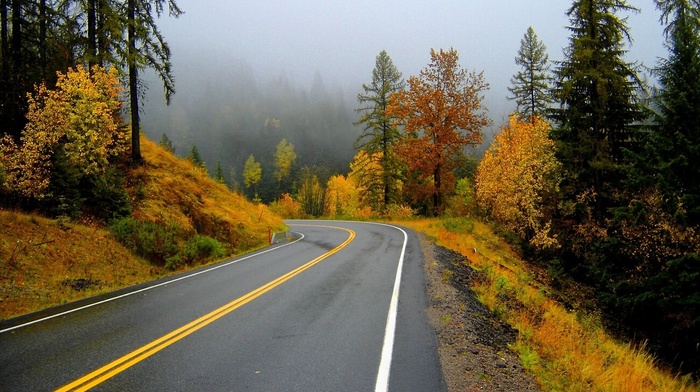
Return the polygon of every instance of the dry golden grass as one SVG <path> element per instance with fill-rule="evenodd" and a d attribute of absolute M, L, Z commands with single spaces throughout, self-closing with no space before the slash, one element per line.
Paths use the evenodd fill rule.
<path fill-rule="evenodd" d="M 544 390 L 559 391 L 618 391 L 622 392 L 651 391 L 699 391 L 700 386 L 689 379 L 676 376 L 660 368 L 651 356 L 643 350 L 618 341 L 606 334 L 597 317 L 569 311 L 562 305 L 548 296 L 549 289 L 535 280 L 534 274 L 507 244 L 501 240 L 484 224 L 474 220 L 473 229 L 466 233 L 456 233 L 446 230 L 439 220 L 406 221 L 404 224 L 433 238 L 439 245 L 455 250 L 468 258 L 472 267 L 483 273 L 485 279 L 474 288 L 480 298 L 494 313 L 519 330 L 519 338 L 512 348 L 519 354 L 524 366 L 533 373 Z"/>
<path fill-rule="evenodd" d="M 153 266 L 135 257 L 120 244 L 113 240 L 107 230 L 51 220 L 36 215 L 0 210 L 0 319 L 4 319 L 123 287 L 157 278 L 162 274 L 161 268 Z M 72 289 L 69 284 L 78 279 L 87 279 L 100 282 L 80 291 Z"/>
<path fill-rule="evenodd" d="M 238 251 L 244 251 L 267 243 L 268 227 L 273 231 L 284 231 L 283 219 L 274 214 L 265 205 L 252 203 L 240 195 L 232 192 L 224 185 L 211 180 L 206 171 L 193 165 L 190 161 L 178 158 L 146 138 L 142 138 L 141 145 L 146 164 L 135 169 L 132 173 L 132 193 L 143 199 L 136 203 L 133 214 L 136 219 L 166 224 L 175 223 L 186 232 L 210 236 L 230 244 Z"/>
<path fill-rule="evenodd" d="M 0 209 L 0 319 L 5 319 L 162 277 L 173 272 L 140 259 L 114 240 L 107 229 L 98 225 L 92 227 L 48 219 L 35 215 Z M 210 179 L 204 170 L 194 167 L 190 162 L 177 158 L 149 140 L 142 138 L 141 145 L 146 164 L 132 170 L 129 191 L 136 199 L 133 215 L 136 219 L 168 224 L 175 223 L 186 232 L 210 236 L 229 244 L 236 255 L 267 244 L 268 227 L 277 232 L 285 229 L 283 221 L 264 206 L 252 203 Z M 71 284 L 81 286 L 77 291 Z"/>

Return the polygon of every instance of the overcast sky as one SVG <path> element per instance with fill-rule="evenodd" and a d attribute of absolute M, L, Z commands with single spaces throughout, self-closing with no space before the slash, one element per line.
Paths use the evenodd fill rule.
<path fill-rule="evenodd" d="M 172 49 L 177 92 L 175 100 L 188 94 L 186 86 L 198 83 L 204 78 L 216 78 L 216 72 L 225 73 L 230 65 L 245 62 L 253 68 L 260 82 L 283 74 L 302 87 L 309 87 L 315 74 L 320 73 L 327 87 L 341 87 L 346 94 L 354 95 L 359 92 L 362 84 L 370 81 L 376 55 L 382 50 L 386 50 L 405 78 L 416 74 L 428 64 L 430 48 L 455 48 L 459 53 L 462 67 L 471 70 L 483 71 L 492 88 L 487 95 L 487 104 L 493 106 L 490 115 L 495 122 L 501 122 L 504 112 L 515 108 L 505 100 L 512 75 L 518 70 L 514 59 L 525 31 L 531 25 L 547 47 L 551 60 L 560 60 L 569 36 L 566 11 L 572 2 L 564 0 L 289 0 L 176 0 L 185 13 L 178 19 L 164 18 L 159 21 L 160 28 Z M 627 60 L 641 62 L 648 66 L 655 66 L 658 58 L 666 56 L 658 13 L 652 0 L 630 0 L 642 13 L 628 15 L 633 41 Z M 195 72 L 205 62 L 215 65 L 217 71 L 199 74 Z"/>

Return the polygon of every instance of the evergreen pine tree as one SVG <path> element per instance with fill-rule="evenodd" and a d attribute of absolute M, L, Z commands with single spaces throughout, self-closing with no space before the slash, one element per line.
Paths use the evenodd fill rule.
<path fill-rule="evenodd" d="M 544 43 L 540 41 L 533 28 L 529 27 L 523 38 L 515 61 L 522 69 L 511 78 L 512 87 L 507 88 L 512 95 L 509 99 L 515 100 L 520 117 L 527 119 L 534 119 L 536 115 L 543 118 L 554 99 L 551 97 L 548 55 Z"/>
<path fill-rule="evenodd" d="M 171 141 L 164 132 L 159 143 L 159 145 L 162 147 L 166 150 L 174 154 L 175 150 Z"/>
<path fill-rule="evenodd" d="M 378 158 L 382 171 L 382 177 L 380 181 L 367 181 L 379 185 L 382 189 L 367 189 L 368 192 L 383 193 L 383 204 L 379 206 L 382 210 L 390 203 L 396 201 L 397 183 L 401 175 L 400 161 L 393 151 L 393 147 L 397 141 L 401 139 L 401 133 L 393 124 L 394 119 L 386 115 L 385 111 L 388 105 L 391 94 L 403 90 L 405 85 L 402 75 L 394 65 L 388 54 L 383 50 L 376 58 L 375 67 L 372 72 L 372 80 L 369 85 L 363 84 L 363 93 L 358 94 L 358 101 L 361 106 L 356 111 L 363 114 L 356 124 L 361 124 L 365 127 L 354 145 L 358 149 L 365 150 L 370 157 Z"/>
<path fill-rule="evenodd" d="M 680 200 L 681 205 L 674 205 L 675 213 L 686 214 L 687 223 L 692 226 L 700 226 L 700 150 L 700 0 L 656 0 L 657 5 L 662 13 L 662 21 L 666 26 L 667 46 L 669 50 L 669 58 L 661 61 L 658 69 L 660 89 L 656 99 L 659 128 L 652 135 L 652 144 L 657 159 L 655 181 L 661 181 L 664 192 L 670 201 Z M 682 211 L 677 210 L 682 204 Z"/>
<path fill-rule="evenodd" d="M 215 168 L 214 180 L 222 184 L 226 184 L 226 182 L 222 167 L 220 161 L 217 161 Z"/>
<path fill-rule="evenodd" d="M 20 1 L 0 0 L 0 117 L 1 131 L 13 136 L 17 141 L 26 123 L 27 101 L 27 94 L 33 91 L 35 85 L 46 82 L 49 87 L 53 87 L 57 80 L 56 71 L 65 72 L 70 67 L 76 65 L 75 54 L 67 51 L 75 50 L 81 40 L 78 23 L 70 12 L 73 2 L 56 0 Z"/>
<path fill-rule="evenodd" d="M 643 114 L 641 105 L 636 101 L 640 85 L 635 64 L 624 62 L 624 42 L 631 39 L 626 19 L 619 18 L 615 13 L 637 11 L 624 0 L 575 0 L 567 13 L 570 18 L 572 35 L 563 60 L 556 71 L 555 95 L 561 107 L 552 111 L 558 124 L 551 133 L 557 144 L 558 157 L 567 173 L 562 186 L 564 197 L 572 201 L 582 200 L 581 195 L 588 195 L 593 216 L 600 223 L 608 209 L 612 205 L 620 177 L 620 169 L 625 149 L 635 148 L 636 135 L 633 123 L 641 119 Z"/>
<path fill-rule="evenodd" d="M 635 333 L 648 339 L 654 355 L 677 367 L 674 371 L 700 373 L 700 358 L 697 351 L 700 333 L 700 258 L 698 234 L 700 227 L 700 86 L 700 0 L 656 0 L 656 5 L 661 12 L 669 57 L 660 61 L 656 70 L 660 86 L 652 100 L 654 119 L 644 149 L 633 156 L 637 159 L 629 167 L 626 179 L 627 191 L 634 196 L 628 208 L 620 208 L 624 218 L 621 244 L 632 249 L 625 252 L 632 261 L 623 271 L 616 271 L 607 302 L 615 313 L 616 319 L 632 326 Z"/>
<path fill-rule="evenodd" d="M 197 145 L 193 145 L 190 150 L 189 154 L 186 158 L 190 160 L 193 164 L 202 168 L 206 169 L 206 164 L 202 159 L 200 154 L 196 146 Z"/>
<path fill-rule="evenodd" d="M 164 13 L 164 9 L 167 3 L 170 16 L 177 17 L 182 13 L 174 0 L 126 0 L 126 30 L 127 34 L 126 55 L 123 60 L 126 64 L 128 72 L 129 100 L 132 136 L 132 161 L 137 162 L 143 161 L 140 150 L 139 78 L 139 71 L 147 67 L 153 68 L 163 82 L 166 104 L 170 103 L 171 96 L 175 92 L 170 60 L 171 53 L 167 43 L 157 27 L 155 19 Z"/>

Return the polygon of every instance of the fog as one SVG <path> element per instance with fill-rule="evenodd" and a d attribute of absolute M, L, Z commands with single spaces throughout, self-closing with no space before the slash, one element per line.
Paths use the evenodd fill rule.
<path fill-rule="evenodd" d="M 360 130 L 351 123 L 359 117 L 354 111 L 362 84 L 370 82 L 376 54 L 385 49 L 406 79 L 428 65 L 430 48 L 453 48 L 459 51 L 462 68 L 483 72 L 490 87 L 484 102 L 495 127 L 484 131 L 487 136 L 504 123 L 515 107 L 513 102 L 506 99 L 511 76 L 519 70 L 513 61 L 523 35 L 530 25 L 547 46 L 551 61 L 561 60 L 569 38 L 567 10 L 571 2 L 562 0 L 427 1 L 371 0 L 283 1 L 177 0 L 185 14 L 179 18 L 162 18 L 158 25 L 173 51 L 172 59 L 177 91 L 169 108 L 164 105 L 161 86 L 151 74 L 147 74 L 147 102 L 144 107 L 143 128 L 156 141 L 165 132 L 173 141 L 178 153 L 185 156 L 191 145 L 196 144 L 212 171 L 216 161 L 224 162 L 227 175 L 231 168 L 240 175 L 243 162 L 252 152 L 259 161 L 268 160 L 277 143 L 284 137 L 294 144 L 303 164 L 325 164 L 334 171 L 343 171 L 354 154 L 351 144 Z M 641 13 L 627 15 L 633 40 L 627 59 L 652 68 L 665 53 L 659 17 L 652 0 L 630 0 L 631 4 L 641 9 Z M 280 120 L 278 128 L 270 129 L 271 119 Z"/>

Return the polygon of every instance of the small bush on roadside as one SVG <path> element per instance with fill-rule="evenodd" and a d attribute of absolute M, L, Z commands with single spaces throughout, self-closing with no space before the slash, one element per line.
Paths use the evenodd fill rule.
<path fill-rule="evenodd" d="M 446 217 L 441 220 L 441 223 L 444 228 L 450 232 L 460 234 L 466 234 L 471 233 L 474 229 L 474 222 L 472 218 L 464 217 Z"/>
<path fill-rule="evenodd" d="M 448 198 L 445 211 L 445 215 L 454 217 L 469 216 L 474 215 L 476 208 L 474 187 L 472 181 L 466 178 L 462 178 L 457 181 L 454 195 Z"/>
<path fill-rule="evenodd" d="M 274 213 L 279 215 L 287 219 L 294 219 L 303 218 L 304 214 L 303 215 L 301 204 L 297 201 L 293 199 L 289 193 L 285 193 L 276 201 L 270 204 L 270 210 Z"/>
<path fill-rule="evenodd" d="M 112 222 L 110 229 L 116 239 L 138 255 L 143 257 L 153 262 L 164 263 L 170 258 L 178 254 L 179 248 L 177 241 L 177 236 L 179 231 L 176 225 L 164 226 L 148 221 L 139 221 L 130 217 L 126 217 Z"/>
<path fill-rule="evenodd" d="M 178 253 L 166 259 L 164 267 L 167 269 L 173 270 L 177 269 L 183 265 L 185 264 L 185 263 L 180 254 L 181 253 Z"/>
<path fill-rule="evenodd" d="M 410 219 L 415 217 L 416 213 L 410 206 L 406 205 L 391 204 L 387 205 L 385 210 L 384 215 L 388 218 L 392 220 L 405 220 Z"/>
<path fill-rule="evenodd" d="M 187 260 L 191 262 L 202 260 L 212 257 L 215 258 L 220 258 L 226 256 L 226 250 L 223 244 L 213 238 L 207 236 L 195 235 L 188 240 L 185 245 L 185 255 Z"/>
<path fill-rule="evenodd" d="M 106 222 L 110 219 L 115 219 L 126 217 L 130 215 L 132 211 L 132 205 L 128 195 L 125 189 L 125 179 L 122 171 L 116 167 L 108 167 L 103 176 L 94 176 L 88 179 L 88 185 L 90 205 L 87 209 L 91 212 L 92 215 Z"/>

